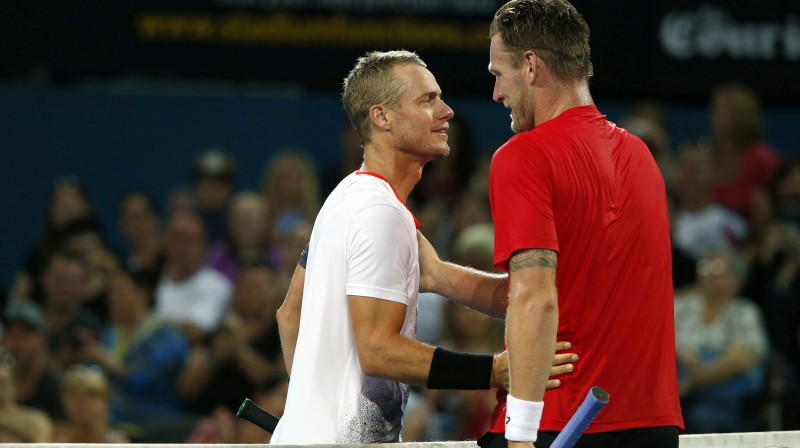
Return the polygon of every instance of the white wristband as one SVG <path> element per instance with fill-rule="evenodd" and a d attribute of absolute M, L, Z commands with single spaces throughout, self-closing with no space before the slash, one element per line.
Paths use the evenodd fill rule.
<path fill-rule="evenodd" d="M 515 398 L 509 394 L 507 397 L 506 412 L 505 437 L 508 441 L 533 442 L 537 441 L 537 435 L 544 405 L 544 402 L 535 402 L 522 400 Z"/>

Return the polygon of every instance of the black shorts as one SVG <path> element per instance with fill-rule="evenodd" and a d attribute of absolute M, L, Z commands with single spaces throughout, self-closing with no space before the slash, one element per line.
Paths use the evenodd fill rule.
<path fill-rule="evenodd" d="M 575 448 L 679 448 L 678 428 L 673 426 L 639 428 L 599 433 L 583 434 L 574 445 Z M 476 441 L 481 448 L 507 448 L 507 442 L 503 433 L 493 433 L 489 432 Z M 558 434 L 554 431 L 540 431 L 534 444 L 536 448 L 549 448 Z"/>

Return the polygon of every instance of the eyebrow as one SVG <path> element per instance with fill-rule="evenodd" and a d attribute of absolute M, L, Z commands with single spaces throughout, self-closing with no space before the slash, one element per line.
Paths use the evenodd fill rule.
<path fill-rule="evenodd" d="M 419 96 L 419 99 L 423 99 L 441 97 L 443 92 L 439 91 L 429 91 L 424 93 Z"/>

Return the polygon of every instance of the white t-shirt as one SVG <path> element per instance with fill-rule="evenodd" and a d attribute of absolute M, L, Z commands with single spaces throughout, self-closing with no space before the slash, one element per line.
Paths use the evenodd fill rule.
<path fill-rule="evenodd" d="M 299 331 L 284 414 L 271 440 L 272 444 L 378 443 L 399 441 L 401 420 L 408 397 L 408 386 L 398 382 L 365 376 L 361 370 L 350 321 L 347 295 L 357 295 L 403 303 L 408 307 L 401 335 L 413 338 L 415 334 L 419 277 L 418 250 L 414 218 L 387 182 L 371 175 L 353 173 L 345 178 L 329 196 L 317 217 L 311 237 L 305 280 Z"/>
<path fill-rule="evenodd" d="M 707 206 L 700 210 L 692 212 L 685 210 L 678 211 L 675 219 L 674 244 L 696 260 L 700 259 L 704 254 L 711 250 L 732 249 L 747 236 L 747 224 L 741 217 L 734 212 L 716 203 Z"/>
<path fill-rule="evenodd" d="M 160 280 L 155 293 L 155 312 L 166 322 L 174 324 L 189 323 L 196 325 L 206 333 L 216 329 L 221 317 L 230 305 L 232 293 L 232 286 L 228 279 L 210 267 L 204 266 L 189 278 L 178 282 L 174 281 L 167 270 Z"/>

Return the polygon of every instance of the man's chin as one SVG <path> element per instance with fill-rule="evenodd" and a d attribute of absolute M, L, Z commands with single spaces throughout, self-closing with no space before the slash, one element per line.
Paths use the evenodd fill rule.
<path fill-rule="evenodd" d="M 433 155 L 435 159 L 439 159 L 445 157 L 449 155 L 450 151 L 449 145 L 444 148 L 438 148 Z"/>
<path fill-rule="evenodd" d="M 511 128 L 514 133 L 520 133 L 532 130 L 534 127 L 532 123 L 530 126 L 526 126 L 516 120 L 512 120 L 511 124 Z"/>

